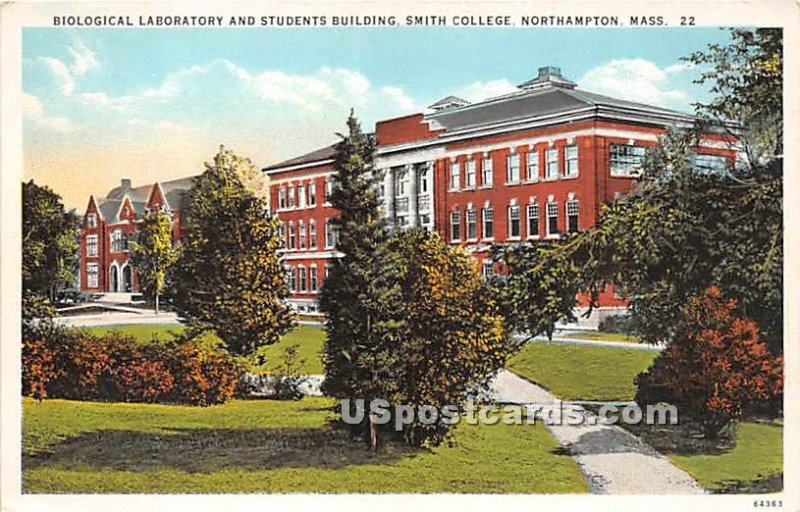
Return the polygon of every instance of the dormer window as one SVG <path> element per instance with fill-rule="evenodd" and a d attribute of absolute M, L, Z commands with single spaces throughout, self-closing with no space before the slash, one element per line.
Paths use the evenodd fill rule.
<path fill-rule="evenodd" d="M 97 218 L 95 213 L 91 213 L 87 214 L 87 227 L 90 228 L 95 228 L 97 225 Z"/>

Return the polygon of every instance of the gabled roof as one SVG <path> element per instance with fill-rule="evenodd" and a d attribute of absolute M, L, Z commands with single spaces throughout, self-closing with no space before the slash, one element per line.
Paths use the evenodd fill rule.
<path fill-rule="evenodd" d="M 151 193 L 156 182 L 136 187 L 120 186 L 113 188 L 105 198 L 95 198 L 95 202 L 102 217 L 107 223 L 112 224 L 120 221 L 118 214 L 126 196 L 129 198 L 136 214 L 136 218 L 140 219 L 144 216 Z M 183 204 L 183 199 L 191 187 L 195 176 L 191 176 L 157 183 L 163 193 L 164 198 L 172 209 L 180 209 Z"/>

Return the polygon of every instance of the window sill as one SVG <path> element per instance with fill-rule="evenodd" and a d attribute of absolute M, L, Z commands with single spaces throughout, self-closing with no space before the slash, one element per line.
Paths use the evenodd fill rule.
<path fill-rule="evenodd" d="M 485 184 L 479 186 L 478 189 L 486 190 L 487 189 L 492 189 L 494 188 L 493 184 Z"/>
<path fill-rule="evenodd" d="M 540 240 L 540 236 L 538 235 L 534 235 L 532 236 L 528 236 L 527 239 L 530 240 Z"/>
<path fill-rule="evenodd" d="M 449 187 L 448 192 L 459 192 L 462 190 L 459 188 L 450 188 Z"/>
<path fill-rule="evenodd" d="M 577 174 L 575 175 L 565 175 L 561 178 L 563 179 L 567 179 L 567 180 L 571 179 L 575 179 L 579 178 L 579 175 Z"/>
<path fill-rule="evenodd" d="M 494 242 L 494 237 L 486 237 L 482 238 L 483 243 L 484 242 Z"/>
<path fill-rule="evenodd" d="M 517 186 L 522 184 L 522 182 L 518 180 L 519 181 L 514 181 L 508 182 L 510 181 L 505 182 L 505 185 L 508 186 Z"/>
<path fill-rule="evenodd" d="M 524 181 L 525 184 L 533 184 L 538 183 L 543 180 L 540 179 L 538 178 L 536 179 L 529 179 Z"/>
<path fill-rule="evenodd" d="M 517 236 L 512 236 L 514 237 L 509 237 L 508 236 L 507 241 L 521 241 L 521 237 Z"/>
<path fill-rule="evenodd" d="M 559 234 L 555 234 L 551 235 L 547 235 L 546 238 L 548 240 L 557 240 L 561 238 L 561 235 Z"/>
<path fill-rule="evenodd" d="M 471 191 L 476 189 L 477 188 L 473 185 L 469 185 L 460 190 L 465 191 Z"/>
<path fill-rule="evenodd" d="M 542 180 L 544 182 L 551 182 L 558 181 L 559 177 L 547 177 Z"/>

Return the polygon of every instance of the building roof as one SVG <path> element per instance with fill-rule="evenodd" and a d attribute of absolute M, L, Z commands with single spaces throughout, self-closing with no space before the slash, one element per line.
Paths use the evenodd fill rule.
<path fill-rule="evenodd" d="M 155 183 L 132 187 L 129 179 L 123 179 L 121 185 L 111 189 L 106 197 L 94 199 L 103 218 L 110 223 L 120 222 L 117 215 L 125 197 L 129 198 L 136 214 L 136 218 L 141 218 L 144 214 L 151 193 Z M 183 200 L 191 187 L 195 176 L 191 176 L 162 182 L 158 182 L 167 202 L 172 209 L 180 209 L 183 204 Z"/>
<path fill-rule="evenodd" d="M 265 167 L 262 171 L 269 171 L 275 169 L 288 167 L 332 159 L 335 157 L 337 143 L 310 152 L 294 158 Z"/>
<path fill-rule="evenodd" d="M 609 97 L 585 91 L 550 85 L 546 87 L 525 90 L 460 108 L 430 114 L 425 118 L 433 121 L 449 132 L 470 128 L 517 120 L 555 115 L 585 108 L 610 107 L 655 113 L 665 115 L 687 117 L 687 115 L 677 111 Z"/>

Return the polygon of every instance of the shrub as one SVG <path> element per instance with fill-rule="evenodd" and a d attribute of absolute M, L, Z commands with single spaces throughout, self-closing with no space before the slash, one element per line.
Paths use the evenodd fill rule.
<path fill-rule="evenodd" d="M 182 403 L 206 406 L 224 402 L 233 397 L 241 370 L 232 357 L 224 353 L 211 351 L 203 348 L 193 342 L 185 344 L 168 346 L 166 359 L 170 367 L 170 371 L 174 378 L 175 383 L 172 395 L 174 401 Z"/>
<path fill-rule="evenodd" d="M 23 342 L 22 355 L 22 393 L 40 400 L 47 397 L 47 384 L 53 379 L 55 369 L 53 353 L 43 340 L 27 340 Z"/>
<path fill-rule="evenodd" d="M 155 343 L 140 346 L 133 338 L 112 333 L 100 338 L 84 332 L 52 327 L 44 339 L 25 339 L 23 347 L 23 394 L 37 398 L 56 397 L 83 400 L 96 400 L 181 403 L 207 405 L 225 402 L 232 396 L 240 371 L 233 358 L 225 353 L 204 348 L 192 342 L 167 344 Z"/>
<path fill-rule="evenodd" d="M 683 309 L 679 327 L 669 345 L 656 359 L 652 367 L 635 378 L 638 387 L 636 402 L 644 403 L 668 402 L 678 407 L 681 413 L 700 422 L 707 437 L 715 437 L 743 415 L 748 414 L 768 403 L 780 407 L 783 389 L 783 359 L 772 355 L 758 336 L 758 328 L 751 319 L 734 316 L 736 301 L 724 299 L 717 287 L 713 286 L 700 296 L 690 299 Z"/>
<path fill-rule="evenodd" d="M 284 351 L 281 364 L 277 366 L 273 369 L 275 376 L 272 385 L 272 391 L 270 398 L 278 400 L 299 400 L 304 395 L 299 388 L 304 379 L 300 374 L 300 369 L 305 362 L 305 360 L 299 358 L 298 352 L 299 344 L 294 344 L 285 348 Z"/>

